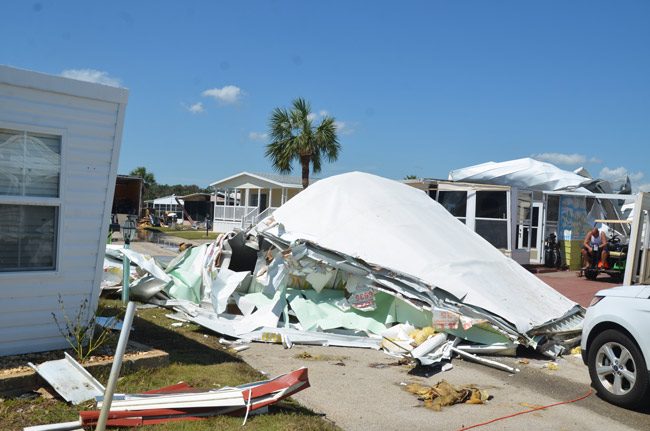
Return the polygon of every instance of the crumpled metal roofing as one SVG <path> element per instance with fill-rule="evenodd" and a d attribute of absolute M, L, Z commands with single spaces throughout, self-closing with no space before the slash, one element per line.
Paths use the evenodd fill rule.
<path fill-rule="evenodd" d="M 512 324 L 521 335 L 534 328 L 562 317 L 581 307 L 559 293 L 502 253 L 450 214 L 439 204 L 421 191 L 398 182 L 366 173 L 353 172 L 324 179 L 314 184 L 286 203 L 255 228 L 266 237 L 277 238 L 287 244 L 297 241 L 305 241 L 364 262 L 370 266 L 410 276 L 422 281 L 432 291 L 440 289 L 464 304 L 491 313 Z"/>
<path fill-rule="evenodd" d="M 575 190 L 593 183 L 593 179 L 584 177 L 573 172 L 563 170 L 549 163 L 542 162 L 531 158 L 523 158 L 504 162 L 489 162 L 454 170 L 449 173 L 449 180 L 458 181 L 506 185 L 531 190 L 546 191 Z"/>

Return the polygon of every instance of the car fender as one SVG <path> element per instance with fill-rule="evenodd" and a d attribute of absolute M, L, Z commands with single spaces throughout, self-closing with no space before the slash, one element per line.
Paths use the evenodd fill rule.
<path fill-rule="evenodd" d="M 646 369 L 650 370 L 650 333 L 647 329 L 650 325 L 650 300 L 646 299 L 641 299 L 631 300 L 627 298 L 615 297 L 607 296 L 600 302 L 587 310 L 584 323 L 581 344 L 582 351 L 585 352 L 585 358 L 589 347 L 587 344 L 596 335 L 591 332 L 602 323 L 612 323 L 625 329 L 632 337 L 640 349 L 646 363 Z M 605 308 L 611 312 L 600 312 Z"/>

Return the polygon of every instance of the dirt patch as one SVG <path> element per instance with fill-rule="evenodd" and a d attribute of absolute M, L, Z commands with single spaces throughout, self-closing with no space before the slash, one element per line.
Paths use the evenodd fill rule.
<path fill-rule="evenodd" d="M 63 350 L 57 350 L 0 357 L 0 377 L 4 377 L 32 371 L 32 368 L 27 365 L 29 361 L 36 364 L 54 360 L 59 360 L 64 358 L 64 351 L 76 359 L 72 349 L 65 349 Z M 99 350 L 97 355 L 90 356 L 86 361 L 82 362 L 84 366 L 113 360 L 114 346 L 107 346 Z M 128 342 L 125 357 L 127 359 L 135 359 L 148 353 L 154 349 L 139 343 Z"/>
<path fill-rule="evenodd" d="M 334 361 L 338 363 L 342 363 L 345 360 L 349 359 L 349 356 L 338 355 L 318 354 L 312 354 L 306 351 L 304 351 L 295 355 L 294 358 L 299 359 L 311 361 Z"/>

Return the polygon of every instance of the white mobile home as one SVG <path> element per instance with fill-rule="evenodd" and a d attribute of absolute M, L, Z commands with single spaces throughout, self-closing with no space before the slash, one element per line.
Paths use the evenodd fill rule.
<path fill-rule="evenodd" d="M 0 66 L 0 355 L 50 350 L 68 346 L 53 319 L 53 313 L 63 318 L 59 295 L 69 317 L 74 319 L 81 304 L 87 300 L 90 311 L 96 309 L 102 275 L 102 265 L 113 197 L 124 116 L 128 94 L 128 90 Z"/>
<path fill-rule="evenodd" d="M 216 197 L 214 211 L 213 230 L 217 232 L 226 232 L 236 228 L 244 228 L 256 223 L 271 213 L 302 190 L 302 178 L 283 175 L 256 173 L 241 172 L 235 175 L 216 181 L 209 185 L 215 190 Z M 315 179 L 311 179 L 312 184 Z"/>

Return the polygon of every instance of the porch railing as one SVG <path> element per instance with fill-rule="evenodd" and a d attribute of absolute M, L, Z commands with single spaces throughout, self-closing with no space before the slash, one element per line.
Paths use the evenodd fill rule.
<path fill-rule="evenodd" d="M 278 207 L 268 207 L 260 212 L 257 207 L 237 206 L 232 206 L 215 205 L 214 220 L 216 222 L 223 221 L 239 223 L 243 229 L 255 224 L 262 220 L 271 214 Z"/>
<path fill-rule="evenodd" d="M 259 223 L 262 220 L 270 215 L 272 215 L 270 214 L 278 208 L 276 207 L 267 207 L 267 208 L 256 216 L 254 221 L 252 222 L 255 224 Z"/>

